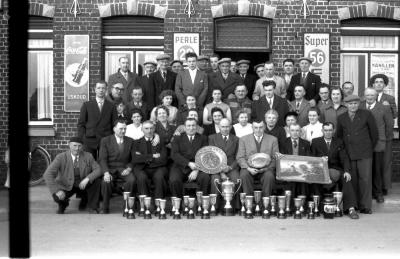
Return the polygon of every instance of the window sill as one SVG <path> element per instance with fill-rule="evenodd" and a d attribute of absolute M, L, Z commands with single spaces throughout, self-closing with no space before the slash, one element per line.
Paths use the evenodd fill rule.
<path fill-rule="evenodd" d="M 54 137 L 55 135 L 55 130 L 53 126 L 54 125 L 29 125 L 28 134 L 28 136 L 33 137 L 37 137 L 41 136 L 46 137 Z"/>

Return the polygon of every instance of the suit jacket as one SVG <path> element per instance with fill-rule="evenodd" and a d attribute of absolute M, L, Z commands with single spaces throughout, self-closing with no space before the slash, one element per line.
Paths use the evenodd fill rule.
<path fill-rule="evenodd" d="M 298 124 L 302 127 L 303 127 L 309 123 L 308 118 L 308 112 L 311 107 L 309 103 L 306 99 L 303 99 L 300 105 L 298 115 Z M 289 110 L 297 112 L 296 109 L 296 102 L 295 100 L 291 102 L 290 101 L 290 105 Z"/>
<path fill-rule="evenodd" d="M 211 101 L 212 94 L 212 90 L 216 88 L 222 89 L 222 100 L 224 100 L 228 98 L 229 97 L 233 97 L 234 92 L 235 88 L 238 84 L 242 84 L 243 82 L 242 78 L 236 73 L 229 72 L 228 75 L 227 79 L 225 81 L 224 79 L 221 72 L 220 71 L 209 74 L 209 78 L 208 81 L 209 83 L 208 100 Z M 232 93 L 232 96 L 228 96 L 231 95 Z"/>
<path fill-rule="evenodd" d="M 301 138 L 299 138 L 298 147 L 298 155 L 301 156 L 311 156 L 310 144 L 308 141 Z M 286 154 L 293 155 L 292 141 L 290 137 L 288 137 L 281 146 L 282 146 L 281 154 Z"/>
<path fill-rule="evenodd" d="M 204 130 L 203 135 L 208 136 L 215 134 L 216 134 L 215 126 L 214 122 L 211 124 L 202 126 L 204 127 Z M 236 133 L 233 127 L 232 127 L 230 131 L 230 134 L 236 135 Z"/>
<path fill-rule="evenodd" d="M 147 103 L 143 101 L 141 106 L 140 107 L 135 105 L 132 99 L 126 106 L 127 113 L 127 117 L 128 116 L 130 120 L 132 116 L 132 113 L 133 109 L 137 109 L 141 110 L 141 111 L 143 115 L 142 121 L 148 120 L 150 116 L 149 115 L 151 110 L 150 110 L 148 105 Z"/>
<path fill-rule="evenodd" d="M 398 114 L 397 106 L 396 105 L 395 98 L 389 94 L 383 93 L 379 102 L 381 103 L 385 102 L 385 101 L 389 103 L 391 112 L 392 113 L 393 119 L 397 118 Z"/>
<path fill-rule="evenodd" d="M 275 75 L 273 76 L 273 80 L 276 84 L 276 86 L 273 93 L 283 98 L 287 97 L 286 96 L 286 93 L 285 80 L 279 76 Z M 266 80 L 266 77 L 262 77 L 256 81 L 255 89 L 253 95 L 252 94 L 252 99 L 253 101 L 257 95 L 261 100 L 261 97 L 265 95 L 262 83 Z"/>
<path fill-rule="evenodd" d="M 132 159 L 134 170 L 141 170 L 146 167 L 150 168 L 154 168 L 164 166 L 166 166 L 167 162 L 167 148 L 166 150 L 164 139 L 160 137 L 160 141 L 155 147 L 150 142 L 151 149 L 149 153 L 147 146 L 148 144 L 145 137 L 143 137 L 134 141 L 133 149 L 132 154 Z M 159 158 L 153 158 L 153 154 L 157 153 L 161 154 Z"/>
<path fill-rule="evenodd" d="M 269 110 L 271 109 L 271 108 L 265 96 L 263 96 L 258 100 L 253 102 L 252 107 L 252 116 L 251 116 L 253 120 L 260 120 L 265 121 L 265 113 Z M 274 93 L 274 98 L 272 106 L 272 109 L 276 110 L 277 111 L 279 116 L 278 119 L 277 125 L 282 127 L 286 125 L 285 124 L 284 117 L 289 110 L 289 107 L 286 99 L 282 98 Z"/>
<path fill-rule="evenodd" d="M 355 114 L 353 121 L 350 118 L 348 112 L 342 114 L 338 116 L 336 134 L 336 136 L 344 141 L 345 147 L 349 156 L 351 160 L 357 160 L 361 159 L 372 158 L 373 150 L 378 140 L 378 131 L 375 120 L 371 112 L 363 109 L 358 109 Z"/>
<path fill-rule="evenodd" d="M 126 80 L 124 76 L 121 74 L 120 69 L 115 73 L 110 75 L 108 81 L 108 86 L 112 86 L 117 83 L 121 83 L 124 85 L 124 89 L 123 98 L 124 103 L 128 103 L 132 98 L 131 96 L 132 92 L 132 90 L 137 84 L 138 86 L 138 75 L 135 73 L 128 71 L 128 80 Z"/>
<path fill-rule="evenodd" d="M 306 92 L 306 93 L 304 97 L 307 101 L 308 100 L 314 99 L 317 104 L 320 99 L 319 92 L 319 90 L 321 82 L 321 78 L 317 75 L 310 72 L 309 71 L 306 77 L 304 85 Z M 295 86 L 300 84 L 301 75 L 303 74 L 299 73 L 294 75 L 293 75 L 288 89 L 287 92 L 287 97 L 290 101 L 294 100 L 294 90 Z"/>
<path fill-rule="evenodd" d="M 239 138 L 232 134 L 229 134 L 228 140 L 226 143 L 223 138 L 221 133 L 215 133 L 217 134 L 210 135 L 208 139 L 209 139 L 209 145 L 218 147 L 222 149 L 225 153 L 227 157 L 227 165 L 234 169 L 238 167 L 238 162 L 237 164 L 236 156 L 238 149 Z"/>
<path fill-rule="evenodd" d="M 252 74 L 246 73 L 245 79 L 244 80 L 242 79 L 247 89 L 248 93 L 247 92 L 247 96 L 251 101 L 252 99 L 252 97 L 258 77 L 257 76 Z M 240 74 L 239 75 L 241 78 Z"/>
<path fill-rule="evenodd" d="M 143 91 L 143 95 L 142 100 L 149 104 L 150 104 L 153 102 L 153 96 L 151 96 L 149 91 L 150 85 L 150 75 L 142 75 L 144 76 L 139 76 L 137 80 L 137 84 L 141 87 Z M 153 107 L 150 108 L 152 108 L 155 106 L 152 103 Z"/>
<path fill-rule="evenodd" d="M 248 168 L 249 166 L 247 162 L 248 158 L 257 152 L 256 140 L 253 133 L 248 135 L 244 136 L 239 139 L 239 143 L 238 150 L 236 158 L 238 163 L 241 168 Z M 271 159 L 271 163 L 267 166 L 268 170 L 274 171 L 276 166 L 275 155 L 276 152 L 279 152 L 278 141 L 276 137 L 270 135 L 264 134 L 261 143 L 260 153 L 264 153 L 270 155 Z"/>
<path fill-rule="evenodd" d="M 122 154 L 119 150 L 115 135 L 114 134 L 103 138 L 101 141 L 99 153 L 99 163 L 101 167 L 102 173 L 107 172 L 113 174 L 118 171 L 122 171 L 128 167 L 132 169 L 132 161 L 133 139 L 128 137 L 124 136 L 123 141 L 124 148 Z"/>
<path fill-rule="evenodd" d="M 374 152 L 381 152 L 385 151 L 386 143 L 387 139 L 393 139 L 393 126 L 394 128 L 393 118 L 391 114 L 390 107 L 386 105 L 376 102 L 374 108 L 369 110 L 373 115 L 375 119 L 376 124 L 378 131 L 378 139 L 377 143 L 374 148 Z M 360 103 L 360 108 L 367 109 L 366 100 Z"/>
<path fill-rule="evenodd" d="M 159 101 L 159 96 L 163 90 L 175 90 L 175 85 L 177 74 L 169 70 L 167 70 L 166 75 L 166 81 L 163 80 L 160 70 L 158 70 L 151 74 L 149 80 L 149 87 L 148 92 L 152 98 L 152 104 L 149 99 L 148 105 L 154 107 L 161 103 L 160 99 Z"/>
<path fill-rule="evenodd" d="M 84 140 L 89 138 L 96 139 L 100 141 L 101 138 L 109 135 L 113 133 L 113 123 L 117 118 L 117 111 L 115 105 L 105 99 L 104 101 L 101 113 L 98 106 L 96 100 L 91 100 L 84 103 L 81 108 L 80 112 L 80 116 L 78 122 L 78 136 Z M 97 145 L 93 148 L 97 148 L 98 143 Z"/>
<path fill-rule="evenodd" d="M 350 161 L 346 151 L 342 140 L 334 137 L 331 140 L 329 151 L 324 137 L 319 137 L 313 139 L 311 143 L 311 152 L 313 156 L 317 157 L 328 156 L 328 167 L 338 170 L 342 172 L 350 172 Z"/>
<path fill-rule="evenodd" d="M 60 190 L 64 190 L 69 191 L 72 189 L 74 182 L 74 170 L 72 157 L 70 150 L 64 152 L 57 155 L 46 170 L 43 176 L 48 187 L 51 193 L 53 194 Z M 96 178 L 102 176 L 101 172 L 100 167 L 91 154 L 87 152 L 82 151 L 79 155 L 78 164 L 81 179 L 88 177 L 91 184 Z"/>
<path fill-rule="evenodd" d="M 175 136 L 172 142 L 171 154 L 171 158 L 173 159 L 175 166 L 179 167 L 188 171 L 189 168 L 187 163 L 195 161 L 195 156 L 198 150 L 208 144 L 208 141 L 206 136 L 196 133 L 192 143 L 190 143 L 187 135 L 184 133 L 179 136 Z"/>
<path fill-rule="evenodd" d="M 282 145 L 285 141 L 286 137 L 286 132 L 284 128 L 280 126 L 276 125 L 272 130 L 269 130 L 268 127 L 265 127 L 265 133 L 276 137 L 278 140 L 279 151 L 280 150 L 282 150 Z"/>
<path fill-rule="evenodd" d="M 193 84 L 191 79 L 189 70 L 185 68 L 185 70 L 179 73 L 176 78 L 175 88 L 175 92 L 177 96 L 178 100 L 179 106 L 183 106 L 186 102 L 186 97 L 189 95 L 193 95 L 196 97 L 197 105 L 203 106 L 206 99 L 207 94 L 208 90 L 208 77 L 206 73 L 197 69 L 195 79 Z"/>

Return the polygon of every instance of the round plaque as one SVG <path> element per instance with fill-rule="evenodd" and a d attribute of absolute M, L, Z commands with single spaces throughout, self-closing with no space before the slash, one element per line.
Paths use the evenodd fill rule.
<path fill-rule="evenodd" d="M 263 153 L 256 153 L 252 155 L 251 155 L 248 160 L 248 163 L 250 166 L 251 167 L 259 169 L 265 167 L 270 164 L 271 160 L 271 159 L 270 155 Z"/>
<path fill-rule="evenodd" d="M 202 171 L 209 174 L 214 174 L 219 173 L 221 172 L 223 168 L 227 167 L 227 158 L 225 152 L 221 149 L 217 147 L 213 146 L 206 146 L 197 151 L 195 158 L 195 163 L 198 168 Z"/>

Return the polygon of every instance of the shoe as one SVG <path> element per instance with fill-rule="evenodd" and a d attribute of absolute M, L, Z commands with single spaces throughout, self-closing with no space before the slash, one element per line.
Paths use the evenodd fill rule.
<path fill-rule="evenodd" d="M 359 219 L 359 215 L 357 213 L 355 209 L 350 209 L 348 215 L 351 219 Z"/>
<path fill-rule="evenodd" d="M 58 205 L 58 209 L 56 213 L 59 214 L 64 214 L 65 210 L 68 206 L 69 205 L 69 201 L 67 200 L 68 201 L 59 202 Z"/>
<path fill-rule="evenodd" d="M 91 208 L 89 209 L 88 210 L 89 214 L 98 214 L 99 212 L 97 208 L 95 209 Z"/>
<path fill-rule="evenodd" d="M 372 210 L 371 209 L 363 208 L 365 209 L 360 209 L 360 213 L 367 214 L 372 214 Z"/>
<path fill-rule="evenodd" d="M 383 196 L 387 196 L 388 194 L 388 190 L 387 189 L 383 189 L 382 192 Z"/>
<path fill-rule="evenodd" d="M 378 195 L 376 199 L 377 203 L 384 203 L 384 200 L 383 195 Z"/>
<path fill-rule="evenodd" d="M 109 208 L 105 208 L 107 209 L 102 209 L 100 212 L 100 214 L 109 214 L 110 212 Z"/>
<path fill-rule="evenodd" d="M 83 199 L 82 198 L 79 204 L 78 210 L 80 211 L 84 211 L 85 210 L 87 205 L 87 201 Z"/>

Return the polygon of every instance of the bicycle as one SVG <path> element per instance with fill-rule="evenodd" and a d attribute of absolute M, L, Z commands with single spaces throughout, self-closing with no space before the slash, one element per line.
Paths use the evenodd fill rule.
<path fill-rule="evenodd" d="M 29 152 L 28 157 L 28 168 L 30 173 L 29 186 L 34 186 L 38 185 L 43 182 L 43 175 L 47 168 L 50 164 L 51 162 L 51 158 L 50 154 L 46 151 L 46 149 L 38 145 L 33 148 L 31 152 Z"/>

